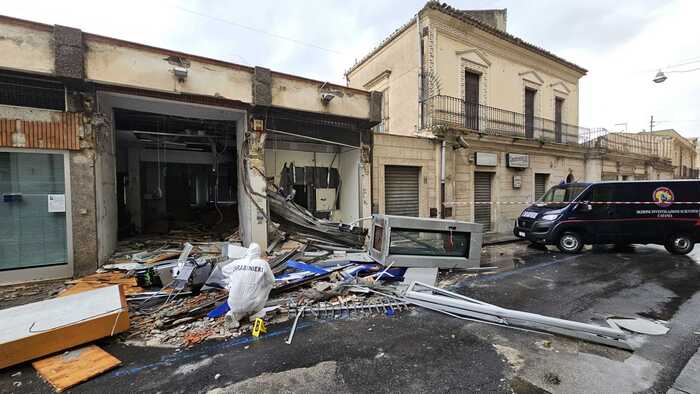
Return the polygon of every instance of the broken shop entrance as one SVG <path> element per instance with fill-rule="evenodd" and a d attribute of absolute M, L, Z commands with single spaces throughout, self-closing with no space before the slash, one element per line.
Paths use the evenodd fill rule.
<path fill-rule="evenodd" d="M 98 215 L 98 246 L 101 262 L 105 262 L 113 252 L 130 244 L 138 249 L 150 249 L 151 243 L 161 243 L 166 248 L 168 241 L 180 244 L 180 240 L 199 241 L 221 241 L 238 236 L 238 174 L 236 142 L 238 132 L 245 127 L 245 112 L 224 108 L 104 92 L 99 95 L 101 112 L 109 115 L 113 133 L 113 157 L 103 145 L 99 148 L 96 172 L 98 176 L 98 213 L 103 209 L 103 215 Z"/>
<path fill-rule="evenodd" d="M 267 117 L 264 157 L 266 178 L 272 187 L 268 189 L 268 203 L 273 222 L 280 223 L 284 231 L 298 232 L 307 237 L 314 234 L 314 226 L 295 226 L 305 215 L 333 223 L 356 224 L 358 219 L 369 215 L 369 198 L 370 176 L 367 163 L 367 152 L 369 148 L 367 131 L 360 123 L 353 120 L 332 118 L 321 114 L 308 114 L 272 108 Z M 275 227 L 271 225 L 270 245 L 276 240 Z M 322 231 L 315 236 L 328 236 L 328 232 Z M 298 212 L 291 212 L 290 206 L 296 207 Z M 282 200 L 296 204 L 287 204 Z"/>

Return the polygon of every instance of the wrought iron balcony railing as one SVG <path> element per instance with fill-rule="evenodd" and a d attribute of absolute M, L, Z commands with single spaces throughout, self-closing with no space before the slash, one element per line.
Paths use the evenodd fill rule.
<path fill-rule="evenodd" d="M 566 144 L 579 144 L 579 126 L 554 121 L 552 120 L 473 103 L 469 103 L 459 98 L 439 95 L 424 100 L 424 126 L 447 126 L 464 128 L 485 134 L 514 137 Z"/>
<path fill-rule="evenodd" d="M 581 146 L 593 150 L 635 154 L 662 159 L 671 159 L 670 145 L 661 137 L 642 133 L 612 133 L 604 129 L 591 129 L 497 108 L 466 102 L 460 98 L 438 95 L 423 101 L 423 123 L 426 127 L 443 126 L 461 128 L 484 134 L 528 139 Z"/>

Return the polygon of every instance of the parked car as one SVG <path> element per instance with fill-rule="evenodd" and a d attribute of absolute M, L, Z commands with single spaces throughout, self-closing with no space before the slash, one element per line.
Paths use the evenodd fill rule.
<path fill-rule="evenodd" d="M 514 224 L 514 234 L 519 237 L 540 244 L 556 245 L 563 253 L 579 253 L 585 244 L 607 244 L 626 245 L 635 243 L 664 245 L 669 252 L 675 254 L 686 254 L 692 251 L 696 242 L 700 242 L 700 180 L 661 180 L 657 181 L 634 181 L 561 184 L 550 188 L 541 199 L 524 210 Z"/>

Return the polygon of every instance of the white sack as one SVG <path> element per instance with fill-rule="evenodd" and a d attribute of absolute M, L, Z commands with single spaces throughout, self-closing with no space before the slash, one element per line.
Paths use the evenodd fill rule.
<path fill-rule="evenodd" d="M 259 245 L 255 243 L 251 243 L 246 254 L 242 259 L 236 260 L 222 268 L 222 273 L 227 279 L 227 287 L 229 291 L 228 304 L 230 308 L 230 313 L 236 316 L 240 317 L 260 311 L 264 306 L 268 298 L 270 290 L 275 282 L 274 276 L 267 262 L 260 258 L 260 249 Z"/>

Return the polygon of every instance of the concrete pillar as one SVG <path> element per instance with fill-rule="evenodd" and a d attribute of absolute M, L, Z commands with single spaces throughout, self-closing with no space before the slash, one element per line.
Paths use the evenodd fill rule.
<path fill-rule="evenodd" d="M 369 217 L 372 213 L 372 200 L 371 202 L 372 195 L 371 191 L 372 185 L 371 172 L 370 151 L 370 147 L 367 145 L 363 145 L 361 149 L 359 169 L 360 175 L 360 217 Z M 362 226 L 364 223 L 360 223 Z"/>
<path fill-rule="evenodd" d="M 267 246 L 267 222 L 265 217 L 268 213 L 266 194 L 266 186 L 264 160 L 264 132 L 251 131 L 249 136 L 247 116 L 237 122 L 237 132 L 236 141 L 239 154 L 238 159 L 239 174 L 238 187 L 238 198 L 239 228 L 242 242 L 246 246 L 253 242 L 258 243 L 264 251 Z"/>
<path fill-rule="evenodd" d="M 71 196 L 73 253 L 74 276 L 81 276 L 92 273 L 98 268 L 97 247 L 97 236 L 95 194 L 94 152 L 90 150 L 70 151 L 70 182 Z"/>
<path fill-rule="evenodd" d="M 603 162 L 602 158 L 585 158 L 584 178 L 585 182 L 595 182 L 600 181 L 602 176 Z"/>

